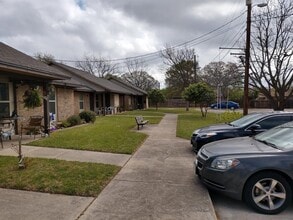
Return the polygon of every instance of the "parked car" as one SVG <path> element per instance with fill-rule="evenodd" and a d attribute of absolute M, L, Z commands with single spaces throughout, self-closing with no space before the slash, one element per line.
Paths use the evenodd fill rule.
<path fill-rule="evenodd" d="M 192 133 L 191 140 L 191 144 L 194 151 L 196 152 L 205 144 L 215 141 L 230 138 L 246 136 L 252 136 L 269 129 L 287 122 L 293 121 L 293 112 L 269 112 L 265 113 L 255 113 L 249 114 L 239 119 L 227 124 L 219 124 L 201 128 L 196 130 Z"/>
<path fill-rule="evenodd" d="M 284 210 L 288 205 L 292 205 L 293 169 L 293 121 L 279 126 L 259 134 L 254 137 L 242 137 L 218 141 L 205 145 L 198 153 L 195 162 L 195 172 L 202 182 L 209 188 L 221 192 L 226 195 L 235 199 L 244 200 L 247 204 L 260 213 L 269 214 L 276 214 Z"/>
<path fill-rule="evenodd" d="M 223 101 L 225 102 L 211 104 L 211 106 L 210 107 L 214 109 L 237 109 L 241 106 L 238 105 L 240 104 L 232 101 Z"/>

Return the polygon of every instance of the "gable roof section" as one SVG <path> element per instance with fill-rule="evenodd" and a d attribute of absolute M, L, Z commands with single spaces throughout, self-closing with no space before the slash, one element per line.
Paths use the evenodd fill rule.
<path fill-rule="evenodd" d="M 52 80 L 55 79 L 66 79 L 67 77 L 61 72 L 56 71 L 46 64 L 31 57 L 1 42 L 0 43 L 0 70 L 3 71 L 10 73 L 14 73 L 25 76 L 35 77 Z"/>
<path fill-rule="evenodd" d="M 59 65 L 54 62 L 50 64 L 51 67 L 59 71 L 64 72 L 62 73 L 66 75 L 71 78 L 70 79 L 62 80 L 54 80 L 53 83 L 55 85 L 60 85 L 64 86 L 73 87 L 78 91 L 84 91 L 101 92 L 105 92 L 105 89 L 99 86 L 92 82 L 89 82 L 81 78 L 76 76 L 69 71 L 65 69 Z"/>
<path fill-rule="evenodd" d="M 80 70 L 70 66 L 64 64 L 53 62 L 53 66 L 54 65 L 64 70 L 69 72 L 71 75 L 71 76 L 79 79 L 86 83 L 86 85 L 92 88 L 93 86 L 93 84 L 102 88 L 106 92 L 110 92 L 122 94 L 131 94 L 131 90 L 130 92 L 128 89 L 114 83 L 104 78 L 101 78 L 84 71 Z"/>
<path fill-rule="evenodd" d="M 114 83 L 126 88 L 127 88 L 132 91 L 132 94 L 135 95 L 147 95 L 148 93 L 146 91 L 139 88 L 135 86 L 125 82 L 118 78 L 114 77 L 110 77 L 109 80 Z"/>

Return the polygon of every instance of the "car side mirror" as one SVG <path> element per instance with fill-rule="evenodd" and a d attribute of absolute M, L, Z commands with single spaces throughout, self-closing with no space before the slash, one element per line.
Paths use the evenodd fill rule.
<path fill-rule="evenodd" d="M 262 128 L 261 127 L 259 124 L 254 124 L 248 128 L 250 129 L 248 130 L 254 131 Z"/>

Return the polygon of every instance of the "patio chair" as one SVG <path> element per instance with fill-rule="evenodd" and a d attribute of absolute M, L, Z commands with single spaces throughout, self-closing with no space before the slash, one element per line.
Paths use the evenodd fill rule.
<path fill-rule="evenodd" d="M 4 139 L 8 139 L 11 140 L 11 136 L 14 135 L 15 132 L 14 127 L 14 120 L 12 119 L 6 118 L 8 119 L 0 119 L 0 140 L 2 148 L 3 148 L 3 141 Z"/>
<path fill-rule="evenodd" d="M 29 131 L 30 135 L 33 134 L 35 140 L 35 135 L 38 134 L 42 134 L 42 130 L 43 128 L 42 123 L 43 117 L 41 116 L 31 116 L 27 123 L 23 124 L 21 124 L 21 137 L 24 129 L 25 130 Z"/>

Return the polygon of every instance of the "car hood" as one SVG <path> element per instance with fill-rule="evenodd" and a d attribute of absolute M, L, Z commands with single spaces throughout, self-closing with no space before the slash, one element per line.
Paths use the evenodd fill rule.
<path fill-rule="evenodd" d="M 235 130 L 235 128 L 238 128 L 227 124 L 216 124 L 218 125 L 213 125 L 206 127 L 201 128 L 194 132 L 199 133 L 215 132 L 221 132 L 229 130 L 229 131 L 231 130 Z"/>
<path fill-rule="evenodd" d="M 280 152 L 281 150 L 272 147 L 258 141 L 250 137 L 241 137 L 239 138 L 234 138 L 217 141 L 204 145 L 203 150 L 210 155 L 223 155 L 248 154 L 265 153 L 269 153 Z"/>

